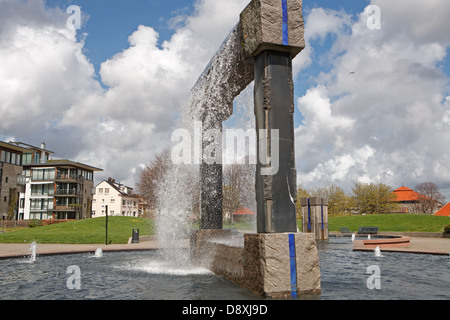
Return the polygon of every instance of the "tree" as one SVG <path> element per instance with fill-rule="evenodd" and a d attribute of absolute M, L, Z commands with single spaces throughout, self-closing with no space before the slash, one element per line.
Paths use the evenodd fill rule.
<path fill-rule="evenodd" d="M 10 199 L 9 203 L 7 219 L 10 220 L 14 219 L 16 215 L 17 210 L 18 196 L 18 190 L 15 188 L 10 188 L 10 192 L 9 199 Z"/>
<path fill-rule="evenodd" d="M 355 205 L 361 213 L 374 214 L 383 214 L 392 212 L 394 204 L 393 203 L 395 196 L 391 187 L 380 183 L 376 184 L 372 183 L 367 183 L 355 182 L 352 189 L 354 196 Z"/>
<path fill-rule="evenodd" d="M 254 166 L 247 164 L 232 164 L 230 165 L 224 166 L 223 173 L 223 212 L 231 215 L 239 209 L 239 208 L 246 207 L 254 210 L 256 198 L 255 200 L 254 174 L 255 170 Z"/>
<path fill-rule="evenodd" d="M 158 184 L 161 183 L 169 167 L 170 159 L 171 154 L 169 149 L 166 150 L 156 155 L 152 162 L 148 165 L 141 171 L 137 185 L 139 194 L 146 200 L 148 205 L 151 210 L 155 210 L 157 205 L 157 196 L 156 192 Z"/>
<path fill-rule="evenodd" d="M 309 191 L 301 186 L 298 186 L 297 193 L 296 211 L 297 215 L 297 219 L 299 219 L 302 217 L 301 208 L 301 203 L 300 199 L 303 198 L 307 198 L 311 197 L 311 195 Z"/>
<path fill-rule="evenodd" d="M 328 212 L 330 216 L 332 216 L 349 213 L 354 206 L 352 197 L 347 195 L 344 190 L 340 187 L 333 183 L 325 187 L 320 188 L 313 192 L 314 196 L 318 197 L 327 198 L 328 200 Z"/>
<path fill-rule="evenodd" d="M 297 191 L 297 217 L 301 217 L 301 205 L 299 199 L 304 198 L 316 197 L 327 198 L 328 200 L 328 214 L 331 216 L 345 214 L 349 213 L 354 208 L 353 199 L 352 197 L 346 194 L 342 188 L 333 183 L 329 185 L 321 188 L 315 189 L 305 189 L 300 186 Z"/>
<path fill-rule="evenodd" d="M 431 214 L 435 213 L 439 204 L 445 201 L 445 197 L 440 193 L 439 189 L 435 183 L 431 182 L 427 182 L 419 184 L 415 188 L 416 192 L 420 194 L 418 201 L 419 201 L 419 206 L 422 213 L 427 214 Z"/>
<path fill-rule="evenodd" d="M 181 214 L 181 211 L 192 219 L 198 219 L 200 215 L 200 183 L 198 167 L 194 166 L 185 166 L 173 165 L 171 158 L 171 150 L 167 149 L 156 155 L 154 159 L 141 172 L 137 184 L 138 192 L 144 199 L 151 212 L 151 216 L 158 213 L 159 210 L 166 209 Z"/>

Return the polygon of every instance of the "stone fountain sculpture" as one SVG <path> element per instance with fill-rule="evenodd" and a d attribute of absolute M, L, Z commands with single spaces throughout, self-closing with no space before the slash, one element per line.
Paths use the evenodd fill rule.
<path fill-rule="evenodd" d="M 211 61 L 192 90 L 189 103 L 194 118 L 202 121 L 203 131 L 214 129 L 218 134 L 212 138 L 203 140 L 203 150 L 215 143 L 215 161 L 202 160 L 200 167 L 201 185 L 201 230 L 193 234 L 191 241 L 191 256 L 200 261 L 213 271 L 257 293 L 274 297 L 306 293 L 311 294 L 320 294 L 320 271 L 315 238 L 313 234 L 298 233 L 296 218 L 296 181 L 294 131 L 294 85 L 292 75 L 292 59 L 304 49 L 304 24 L 302 12 L 302 0 L 252 0 L 240 15 L 240 20 Z M 228 230 L 222 230 L 222 172 L 221 155 L 222 123 L 233 113 L 233 99 L 253 81 L 255 82 L 254 97 L 258 152 L 256 179 L 257 223 L 257 233 L 245 235 L 244 248 L 211 241 L 213 237 L 224 237 Z"/>

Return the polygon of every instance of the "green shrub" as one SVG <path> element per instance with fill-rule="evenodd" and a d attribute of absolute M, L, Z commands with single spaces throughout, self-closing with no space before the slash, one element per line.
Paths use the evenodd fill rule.
<path fill-rule="evenodd" d="M 30 220 L 28 227 L 30 228 L 34 228 L 37 227 L 42 226 L 42 224 L 41 220 Z"/>
<path fill-rule="evenodd" d="M 450 223 L 448 226 L 447 224 L 444 228 L 444 233 L 450 233 Z"/>

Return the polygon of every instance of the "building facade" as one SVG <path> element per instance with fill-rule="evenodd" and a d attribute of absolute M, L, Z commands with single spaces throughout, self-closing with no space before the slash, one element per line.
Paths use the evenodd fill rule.
<path fill-rule="evenodd" d="M 35 219 L 41 220 L 50 219 L 64 220 L 69 219 L 85 219 L 91 217 L 93 193 L 94 181 L 94 172 L 100 171 L 100 169 L 68 160 L 50 160 L 45 163 L 30 165 L 24 165 L 24 174 L 27 178 L 26 188 L 26 192 L 24 196 L 24 220 Z"/>
<path fill-rule="evenodd" d="M 24 154 L 29 151 L 16 145 L 0 141 L 0 219 L 18 219 L 19 215 L 20 200 L 20 195 L 24 193 L 25 189 L 25 178 L 23 175 L 23 170 L 22 163 Z"/>
<path fill-rule="evenodd" d="M 393 191 L 395 198 L 394 202 L 399 204 L 400 212 L 397 213 L 419 213 L 423 214 L 422 202 L 426 199 L 430 201 L 434 201 L 436 204 L 436 211 L 442 208 L 443 205 L 437 201 L 429 198 L 409 188 L 403 186 Z M 436 212 L 427 212 L 427 214 L 433 214 Z"/>
<path fill-rule="evenodd" d="M 1 169 L 0 176 L 3 182 L 1 188 L 2 204 L 0 208 L 0 214 L 8 212 L 7 219 L 26 220 L 35 219 L 39 220 L 56 219 L 60 220 L 73 219 L 85 219 L 91 217 L 94 181 L 94 172 L 103 170 L 88 165 L 68 160 L 50 160 L 51 151 L 47 150 L 43 142 L 40 148 L 19 142 L 12 142 L 8 143 L 0 142 L 1 158 Z M 14 204 L 16 200 L 15 213 L 11 214 L 14 210 Z"/>
<path fill-rule="evenodd" d="M 133 189 L 117 182 L 114 179 L 110 178 L 101 182 L 95 187 L 95 191 L 92 208 L 92 217 L 105 217 L 107 212 L 109 216 L 123 216 L 140 217 L 142 214 L 142 208 L 140 205 L 140 198 L 134 194 Z"/>

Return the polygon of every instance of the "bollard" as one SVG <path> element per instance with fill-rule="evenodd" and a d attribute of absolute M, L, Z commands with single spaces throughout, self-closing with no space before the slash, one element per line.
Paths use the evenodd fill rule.
<path fill-rule="evenodd" d="M 139 229 L 133 229 L 132 236 L 132 243 L 139 243 Z"/>
<path fill-rule="evenodd" d="M 301 204 L 302 220 L 302 232 L 307 233 L 311 233 L 315 234 L 316 240 L 329 240 L 328 215 L 328 198 L 312 197 L 314 198 L 304 198 L 300 199 Z"/>

